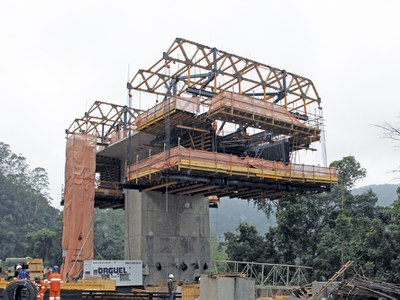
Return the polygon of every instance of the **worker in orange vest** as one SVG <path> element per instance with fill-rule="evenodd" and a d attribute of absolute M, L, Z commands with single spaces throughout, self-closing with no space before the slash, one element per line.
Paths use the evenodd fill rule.
<path fill-rule="evenodd" d="M 35 279 L 35 284 L 37 288 L 38 291 L 37 296 L 37 300 L 43 300 L 44 298 L 44 294 L 48 288 L 47 284 L 38 276 L 36 276 Z"/>
<path fill-rule="evenodd" d="M 62 277 L 59 273 L 59 267 L 54 265 L 52 274 L 49 276 L 48 281 L 50 285 L 50 300 L 60 300 L 61 298 L 60 293 L 61 295 L 61 288 L 60 286 L 63 281 Z"/>

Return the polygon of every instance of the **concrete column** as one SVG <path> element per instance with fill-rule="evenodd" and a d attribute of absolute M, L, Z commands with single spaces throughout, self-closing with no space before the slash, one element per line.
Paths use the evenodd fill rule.
<path fill-rule="evenodd" d="M 200 196 L 179 196 L 157 192 L 140 192 L 126 189 L 125 194 L 125 259 L 141 259 L 149 274 L 144 277 L 145 285 L 161 285 L 165 284 L 170 273 L 174 274 L 176 280 L 194 281 L 195 277 L 208 272 L 210 265 L 210 236 L 208 199 Z"/>

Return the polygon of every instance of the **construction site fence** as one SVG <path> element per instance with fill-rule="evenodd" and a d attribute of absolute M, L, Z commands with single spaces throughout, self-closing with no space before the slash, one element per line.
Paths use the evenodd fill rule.
<path fill-rule="evenodd" d="M 182 169 L 194 170 L 230 176 L 238 176 L 250 178 L 265 178 L 288 181 L 293 181 L 331 183 L 333 184 L 338 182 L 336 169 L 311 165 L 297 164 L 288 164 L 278 161 L 271 161 L 263 159 L 250 157 L 239 157 L 234 155 L 200 150 L 188 149 L 181 146 L 178 146 L 168 151 L 162 152 L 137 162 L 128 167 L 127 172 L 127 177 L 130 181 L 139 179 L 145 177 L 151 178 L 152 174 L 175 167 L 179 171 Z"/>
<path fill-rule="evenodd" d="M 291 288 L 302 286 L 308 283 L 311 276 L 312 268 L 306 266 L 278 264 L 250 262 L 219 260 L 214 260 L 212 263 L 212 271 L 215 273 L 239 273 L 243 274 L 247 277 L 255 279 L 256 285 L 260 286 L 293 289 Z"/>

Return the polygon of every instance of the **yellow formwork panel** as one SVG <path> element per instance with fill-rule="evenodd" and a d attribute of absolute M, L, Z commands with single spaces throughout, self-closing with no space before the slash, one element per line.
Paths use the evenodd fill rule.
<path fill-rule="evenodd" d="M 62 283 L 61 285 L 61 289 L 64 290 L 89 290 L 110 291 L 115 291 L 116 289 L 116 282 L 115 280 L 105 279 L 100 279 L 98 280 L 84 280 L 76 282 L 70 283 Z M 1 281 L 0 279 L 0 289 L 5 289 L 9 284 L 13 282 L 14 281 Z"/>
<path fill-rule="evenodd" d="M 2 280 L 0 280 L 0 289 L 5 289 L 8 285 L 10 282 Z"/>
<path fill-rule="evenodd" d="M 200 285 L 198 284 L 191 284 L 189 285 L 183 285 L 182 288 L 182 299 L 185 300 L 196 300 L 200 299 Z"/>
<path fill-rule="evenodd" d="M 174 107 L 170 107 L 171 110 L 164 112 L 165 111 L 152 115 L 152 118 L 147 119 L 142 123 L 136 122 L 138 131 L 142 130 L 147 127 L 159 121 L 164 119 L 167 116 L 172 114 L 176 112 L 176 110 Z"/>
<path fill-rule="evenodd" d="M 115 291 L 116 289 L 116 282 L 115 280 L 107 279 L 101 279 L 97 280 L 81 280 L 77 282 L 65 283 L 61 284 L 61 289 L 64 290 L 88 290 L 109 291 Z"/>

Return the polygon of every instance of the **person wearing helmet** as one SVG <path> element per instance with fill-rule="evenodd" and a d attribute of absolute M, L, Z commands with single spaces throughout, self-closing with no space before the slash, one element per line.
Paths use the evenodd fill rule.
<path fill-rule="evenodd" d="M 63 281 L 61 274 L 59 272 L 59 267 L 54 265 L 52 274 L 49 276 L 48 281 L 50 285 L 50 300 L 59 300 L 61 299 L 60 295 L 61 291 L 60 286 L 63 282 Z"/>
<path fill-rule="evenodd" d="M 15 276 L 16 279 L 26 280 L 27 278 L 27 276 L 24 270 L 23 270 L 21 265 L 17 265 L 16 267 Z"/>
<path fill-rule="evenodd" d="M 169 300 L 173 300 L 174 299 L 175 285 L 174 280 L 174 276 L 173 274 L 169 274 L 168 279 L 168 283 L 167 283 L 169 294 Z"/>
<path fill-rule="evenodd" d="M 38 276 L 36 276 L 35 279 L 35 285 L 38 291 L 37 294 L 37 300 L 42 300 L 44 299 L 44 295 L 46 291 L 48 288 L 47 284 Z"/>
<path fill-rule="evenodd" d="M 15 268 L 14 275 L 14 279 L 17 279 L 19 275 L 22 270 L 22 266 L 20 265 L 16 265 Z"/>

